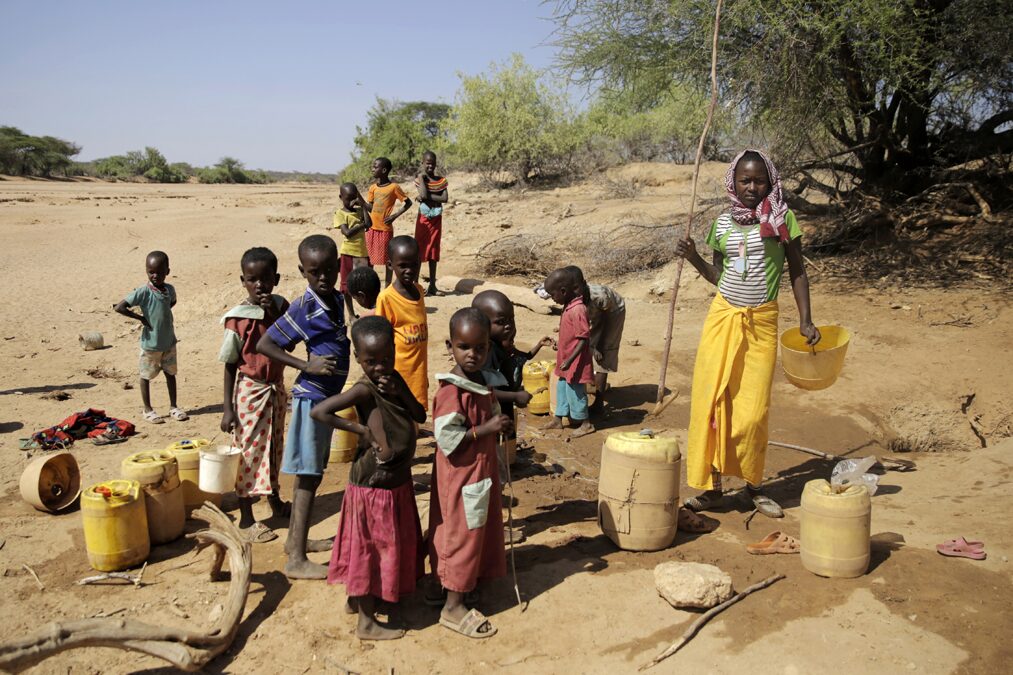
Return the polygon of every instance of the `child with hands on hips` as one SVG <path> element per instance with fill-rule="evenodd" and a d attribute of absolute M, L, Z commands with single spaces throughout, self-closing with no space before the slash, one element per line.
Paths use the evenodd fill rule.
<path fill-rule="evenodd" d="M 446 594 L 439 620 L 441 625 L 470 638 L 486 638 L 496 634 L 496 629 L 480 611 L 465 606 L 465 595 L 474 590 L 479 582 L 505 576 L 506 567 L 496 438 L 512 429 L 512 420 L 502 413 L 495 395 L 482 374 L 489 354 L 490 322 L 480 310 L 471 307 L 457 310 L 450 320 L 450 336 L 447 346 L 456 364 L 451 372 L 436 376 L 440 384 L 433 402 L 434 433 L 438 449 L 434 456 L 431 492 L 429 550 L 433 574 Z"/>
<path fill-rule="evenodd" d="M 343 297 L 335 287 L 339 270 L 338 251 L 333 239 L 325 235 L 310 235 L 299 244 L 299 270 L 309 285 L 305 293 L 293 301 L 287 311 L 271 325 L 257 344 L 257 351 L 273 360 L 301 371 L 292 388 L 292 411 L 281 470 L 296 477 L 291 519 L 285 550 L 289 557 L 283 572 L 291 579 L 325 579 L 328 567 L 308 560 L 307 552 L 330 551 L 332 540 L 308 540 L 310 520 L 315 496 L 328 460 L 332 427 L 315 421 L 310 415 L 312 405 L 341 392 L 348 374 L 349 360 L 349 345 L 344 317 Z M 289 353 L 300 342 L 306 343 L 307 361 Z"/>
<path fill-rule="evenodd" d="M 417 443 L 416 425 L 425 422 L 426 413 L 394 366 L 394 329 L 384 317 L 370 316 L 358 320 L 351 329 L 355 358 L 365 374 L 351 388 L 314 406 L 311 415 L 316 422 L 359 435 L 360 439 L 351 467 L 342 505 L 342 514 L 334 542 L 327 582 L 345 584 L 349 612 L 358 614 L 357 637 L 367 640 L 395 639 L 404 635 L 404 631 L 380 624 L 376 618 L 376 599 L 396 604 L 402 596 L 412 593 L 423 572 L 423 541 L 410 470 Z M 340 418 L 336 413 L 354 405 L 360 422 Z"/>
<path fill-rule="evenodd" d="M 246 251 L 241 260 L 241 281 L 248 295 L 246 300 L 230 310 L 221 318 L 226 332 L 218 358 L 224 365 L 224 391 L 221 430 L 232 435 L 233 446 L 242 450 L 235 488 L 240 512 L 239 527 L 253 543 L 263 543 L 277 539 L 277 534 L 264 524 L 254 520 L 253 505 L 256 496 L 266 495 L 274 518 L 288 516 L 288 505 L 281 501 L 278 477 L 282 456 L 287 399 L 284 383 L 284 365 L 257 352 L 256 345 L 269 328 L 290 306 L 286 299 L 271 292 L 279 281 L 277 256 L 267 248 L 255 247 Z"/>

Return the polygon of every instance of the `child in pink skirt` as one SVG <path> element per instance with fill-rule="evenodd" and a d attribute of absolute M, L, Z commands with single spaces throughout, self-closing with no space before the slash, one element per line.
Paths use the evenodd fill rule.
<path fill-rule="evenodd" d="M 345 584 L 349 610 L 358 613 L 357 637 L 366 640 L 383 640 L 403 637 L 405 631 L 380 624 L 375 617 L 376 598 L 395 604 L 405 595 L 412 593 L 423 572 L 422 533 L 413 490 L 410 467 L 416 450 L 417 426 L 426 420 L 426 412 L 394 368 L 394 333 L 392 325 L 383 317 L 369 316 L 356 321 L 351 331 L 355 357 L 365 375 L 349 389 L 314 406 L 310 416 L 317 422 L 358 434 L 360 439 L 350 471 L 328 574 L 328 582 Z M 338 417 L 335 413 L 355 405 L 360 423 Z"/>

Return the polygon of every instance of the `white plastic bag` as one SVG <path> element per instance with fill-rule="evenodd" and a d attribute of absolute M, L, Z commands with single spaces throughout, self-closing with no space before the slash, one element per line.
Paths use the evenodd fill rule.
<path fill-rule="evenodd" d="M 830 482 L 832 486 L 866 485 L 871 497 L 878 489 L 879 476 L 866 472 L 879 461 L 874 455 L 861 459 L 848 459 L 838 462 L 832 470 Z"/>

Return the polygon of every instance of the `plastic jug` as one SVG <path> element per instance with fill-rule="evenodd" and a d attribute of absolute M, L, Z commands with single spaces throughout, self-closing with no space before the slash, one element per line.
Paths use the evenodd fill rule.
<path fill-rule="evenodd" d="M 200 490 L 199 485 L 200 463 L 199 450 L 208 447 L 211 443 L 206 439 L 194 439 L 192 440 L 182 440 L 169 445 L 166 449 L 176 457 L 179 477 L 183 491 L 184 509 L 188 518 L 194 509 L 199 508 L 206 500 L 217 506 L 221 506 L 221 494 L 207 493 Z"/>
<path fill-rule="evenodd" d="M 599 481 L 599 503 L 598 518 L 601 529 L 616 545 L 625 550 L 650 551 L 664 549 L 673 543 L 677 532 L 681 457 L 677 439 L 670 437 L 657 437 L 651 434 L 630 432 L 617 432 L 609 435 L 603 444 Z"/>
<path fill-rule="evenodd" d="M 851 578 L 866 574 L 870 559 L 871 514 L 871 499 L 866 485 L 831 486 L 826 480 L 818 479 L 807 482 L 803 490 L 801 500 L 801 562 L 808 571 L 821 576 Z"/>
<path fill-rule="evenodd" d="M 165 450 L 139 452 L 128 456 L 121 462 L 121 475 L 128 480 L 135 480 L 139 482 L 145 494 L 144 500 L 150 541 L 155 545 L 173 541 L 182 535 L 185 526 L 186 512 L 184 506 L 183 492 L 179 478 L 177 460 L 173 454 Z"/>
<path fill-rule="evenodd" d="M 533 396 L 526 409 L 530 414 L 543 415 L 550 413 L 550 403 L 549 380 L 550 374 L 555 367 L 555 361 L 531 361 L 524 365 L 522 372 L 522 378 L 523 388 Z"/>
<path fill-rule="evenodd" d="M 98 483 L 90 487 L 82 494 L 81 504 L 86 548 L 89 562 L 94 569 L 101 571 L 116 571 L 135 566 L 146 560 L 150 552 L 150 545 L 143 491 L 138 481 L 120 479 Z"/>
<path fill-rule="evenodd" d="M 344 430 L 335 429 L 332 435 L 329 458 L 329 463 L 351 462 L 354 457 L 355 452 L 359 439 L 358 435 Z M 358 423 L 358 417 L 354 405 L 337 413 L 338 417 Z"/>

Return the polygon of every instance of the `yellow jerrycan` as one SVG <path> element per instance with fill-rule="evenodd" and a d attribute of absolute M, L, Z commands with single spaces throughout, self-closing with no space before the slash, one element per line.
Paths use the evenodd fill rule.
<path fill-rule="evenodd" d="M 128 456 L 121 462 L 121 474 L 124 479 L 139 481 L 145 494 L 144 500 L 150 541 L 154 545 L 171 542 L 180 537 L 184 530 L 186 515 L 183 492 L 178 473 L 178 464 L 175 456 L 167 450 L 137 452 Z"/>
<path fill-rule="evenodd" d="M 93 569 L 105 572 L 122 570 L 137 565 L 146 560 L 150 552 L 150 544 L 143 492 L 138 481 L 116 479 L 95 484 L 88 488 L 81 496 L 81 507 L 88 560 Z"/>
<path fill-rule="evenodd" d="M 210 441 L 206 439 L 186 439 L 171 444 L 165 449 L 176 457 L 178 469 L 178 475 L 181 483 L 183 494 L 184 508 L 187 518 L 191 517 L 191 512 L 202 505 L 205 501 L 209 501 L 220 508 L 222 495 L 204 492 L 199 489 L 200 450 L 210 446 Z"/>
<path fill-rule="evenodd" d="M 621 549 L 636 551 L 652 551 L 664 549 L 673 543 L 677 532 L 681 457 L 677 439 L 670 437 L 659 437 L 645 431 L 641 432 L 621 432 L 610 434 L 603 444 L 600 464 L 598 517 L 601 530 Z"/>
<path fill-rule="evenodd" d="M 328 463 L 343 463 L 353 461 L 359 438 L 358 435 L 344 430 L 334 429 L 332 436 Z M 359 422 L 357 413 L 354 405 L 336 413 L 341 418 L 355 422 Z M 350 382 L 345 385 L 343 391 L 350 389 L 356 382 Z"/>
<path fill-rule="evenodd" d="M 522 372 L 522 380 L 523 388 L 533 396 L 526 409 L 529 413 L 537 415 L 550 414 L 550 400 L 549 377 L 555 366 L 555 361 L 531 361 L 524 365 Z"/>
<path fill-rule="evenodd" d="M 871 497 L 865 485 L 833 486 L 824 479 L 808 481 L 803 490 L 801 500 L 801 561 L 805 569 L 820 576 L 851 578 L 865 574 L 870 563 Z"/>

